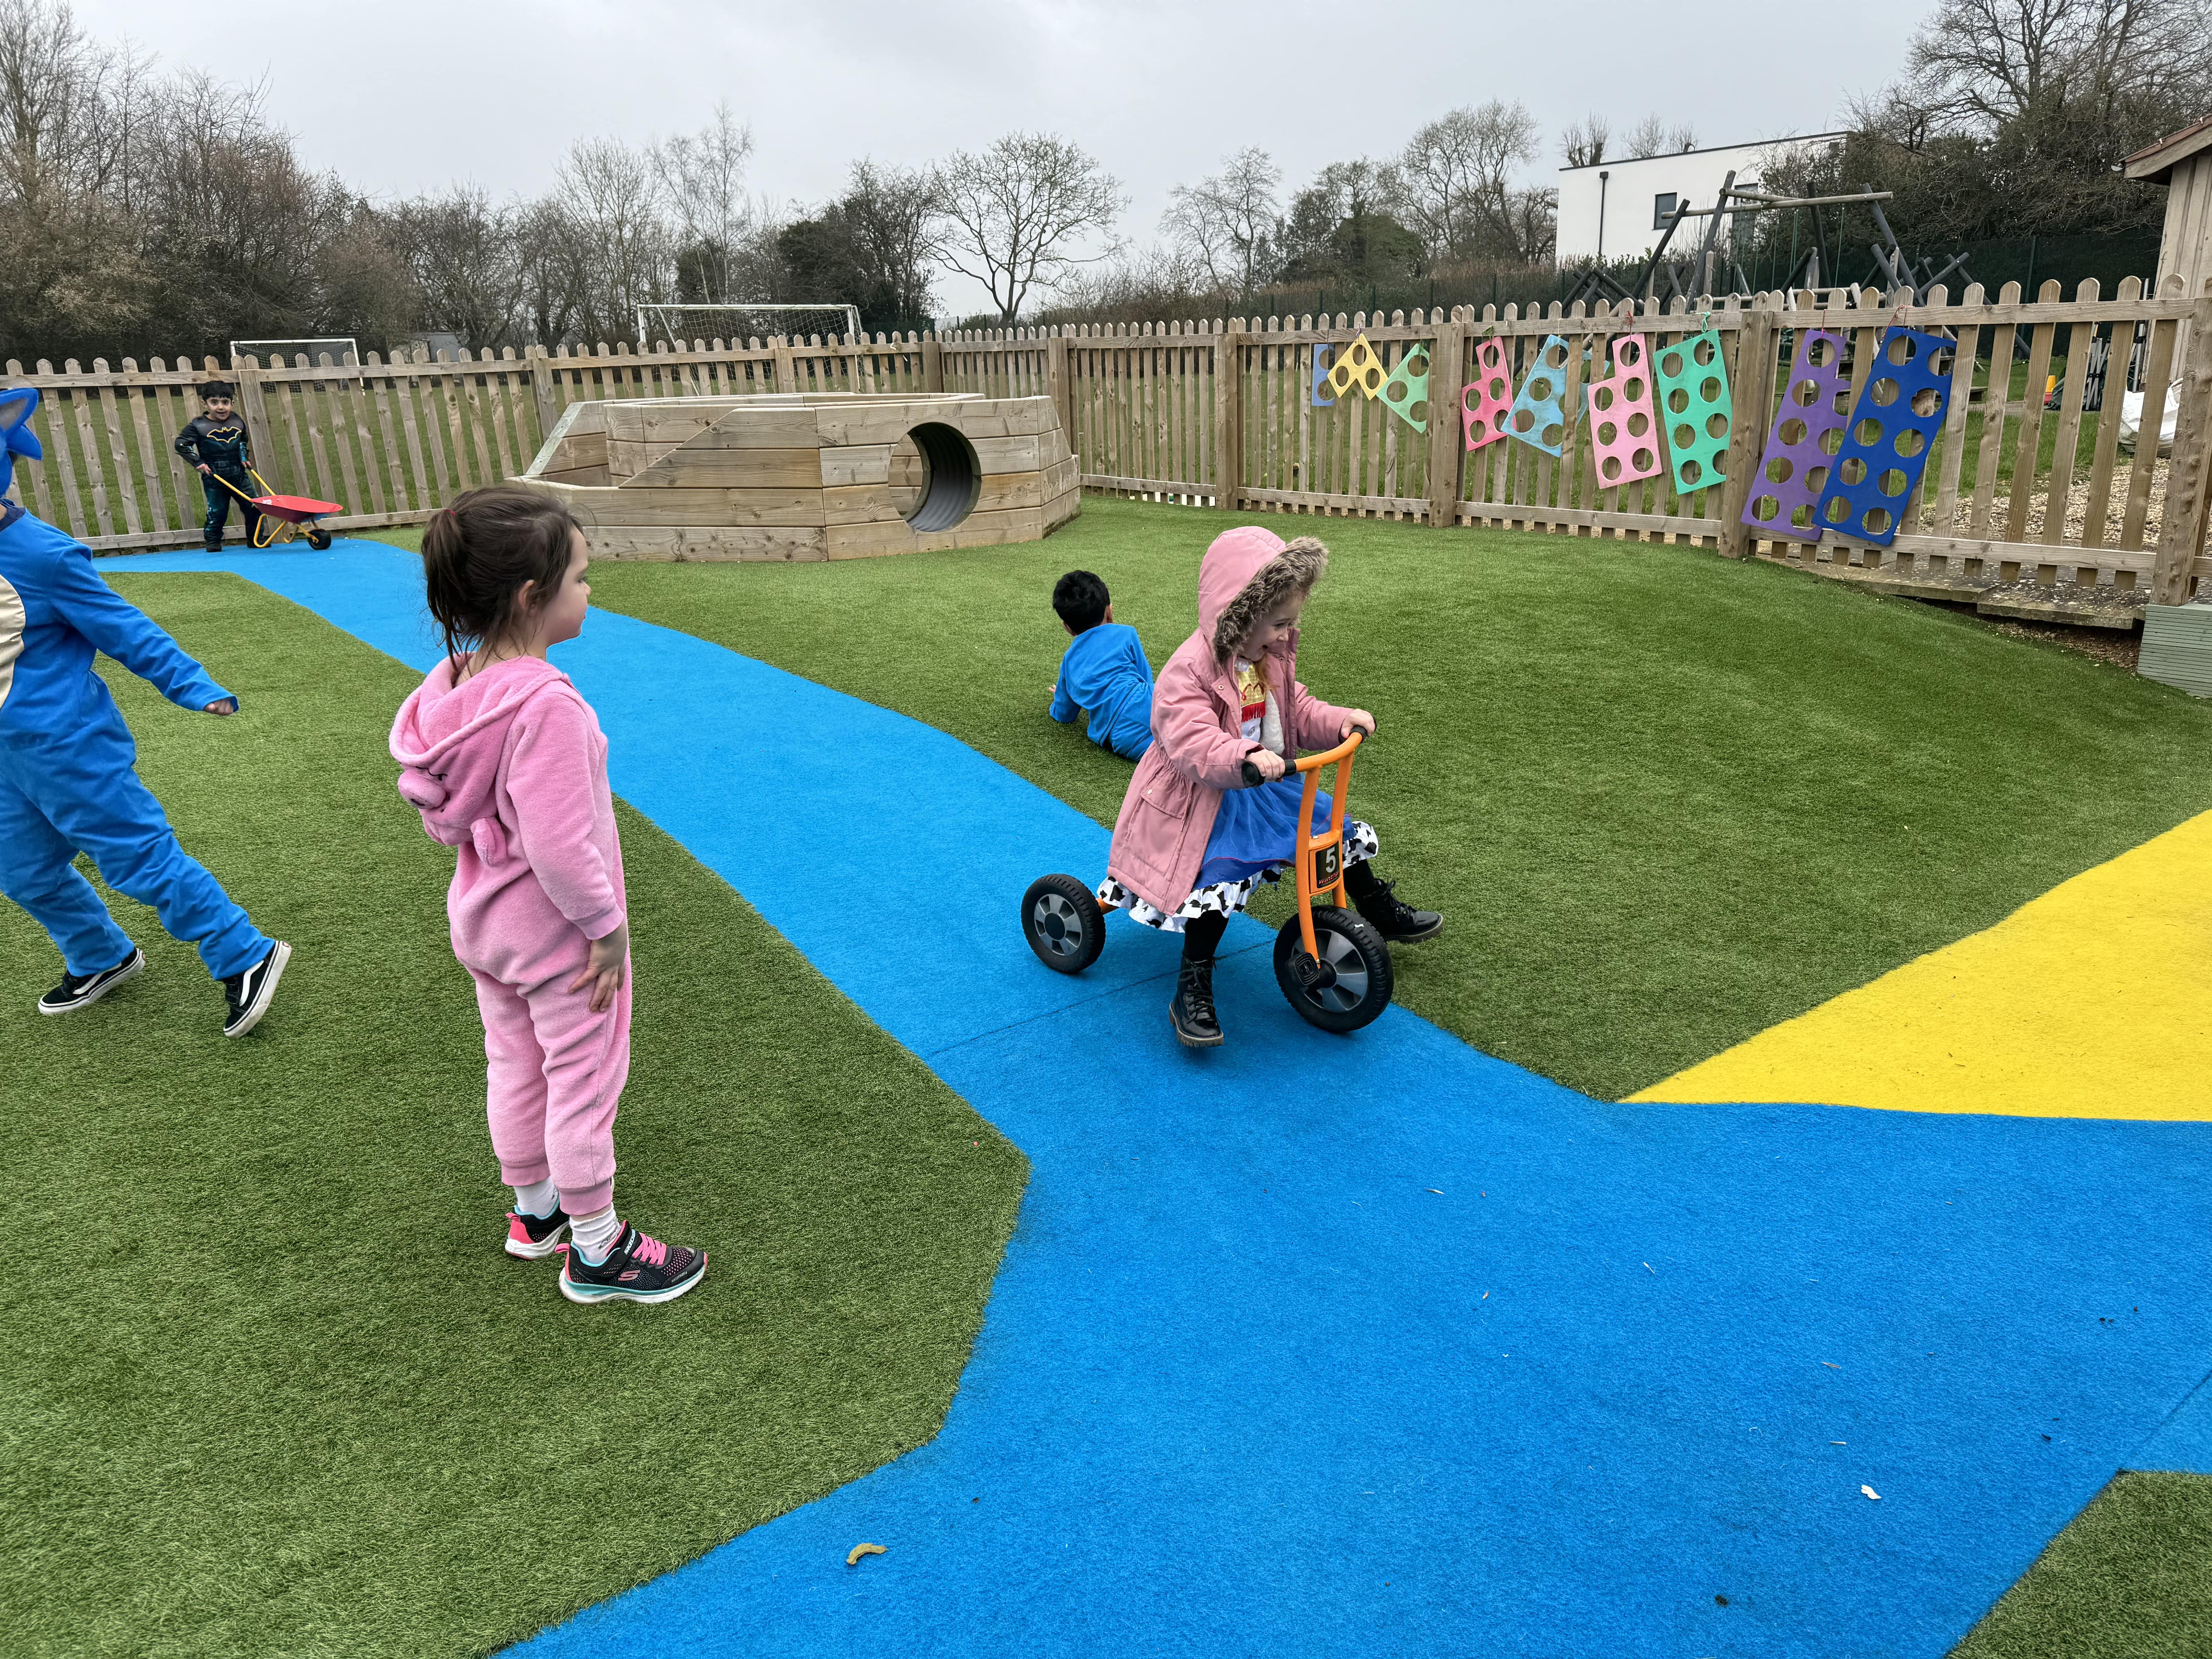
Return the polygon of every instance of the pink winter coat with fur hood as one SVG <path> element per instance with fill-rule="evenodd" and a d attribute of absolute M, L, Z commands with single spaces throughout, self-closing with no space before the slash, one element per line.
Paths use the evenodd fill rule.
<path fill-rule="evenodd" d="M 453 946 L 463 965 L 518 988 L 545 980 L 585 956 L 584 941 L 610 934 L 627 919 L 621 852 L 606 767 L 607 744 L 591 708 L 567 676 L 540 658 L 522 656 L 492 665 L 454 687 L 451 662 L 440 664 L 398 711 L 389 750 L 400 766 L 399 793 L 419 811 L 430 837 L 459 850 L 447 902 Z"/>
<path fill-rule="evenodd" d="M 1157 908 L 1171 913 L 1184 902 L 1194 887 L 1224 790 L 1243 787 L 1241 763 L 1261 746 L 1242 737 L 1243 704 L 1232 670 L 1215 654 L 1215 630 L 1223 615 L 1266 567 L 1283 554 L 1287 544 L 1265 527 L 1246 526 L 1226 531 L 1210 545 L 1200 564 L 1199 629 L 1177 648 L 1158 677 L 1152 706 L 1153 744 L 1138 763 L 1118 818 L 1109 853 L 1109 876 Z M 1289 754 L 1334 746 L 1350 710 L 1315 699 L 1296 678 L 1297 632 L 1270 656 L 1264 667 L 1280 708 Z"/>

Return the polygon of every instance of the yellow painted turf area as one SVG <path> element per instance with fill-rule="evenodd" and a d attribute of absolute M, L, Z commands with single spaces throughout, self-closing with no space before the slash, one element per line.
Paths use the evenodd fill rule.
<path fill-rule="evenodd" d="M 1630 1101 L 1659 1103 L 1811 1103 L 1901 1110 L 2160 1120 L 2212 1120 L 2212 1067 L 2205 1053 L 2203 1006 L 2212 975 L 2212 818 L 2207 812 L 2039 896 L 1993 927 L 1918 958 L 1631 1097 Z"/>

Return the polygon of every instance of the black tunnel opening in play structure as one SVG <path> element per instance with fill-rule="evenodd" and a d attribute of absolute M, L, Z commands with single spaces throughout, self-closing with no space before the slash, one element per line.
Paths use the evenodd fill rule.
<path fill-rule="evenodd" d="M 925 533 L 951 529 L 963 522 L 974 509 L 980 495 L 981 467 L 975 449 L 965 435 L 951 426 L 939 422 L 925 422 L 912 428 L 907 436 L 919 455 L 923 475 L 910 506 L 902 514 L 914 532 Z"/>

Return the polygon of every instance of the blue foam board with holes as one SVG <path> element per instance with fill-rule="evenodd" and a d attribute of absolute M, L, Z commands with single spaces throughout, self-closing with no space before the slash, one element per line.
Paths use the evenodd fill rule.
<path fill-rule="evenodd" d="M 1891 545 L 1903 521 L 1905 505 L 1920 481 L 1948 406 L 1952 340 L 1900 325 L 1884 330 L 1875 362 L 1866 376 L 1834 465 L 1830 471 L 1814 514 L 1821 528 L 1877 547 Z"/>
<path fill-rule="evenodd" d="M 1334 406 L 1335 399 L 1328 394 L 1328 377 L 1334 361 L 1335 347 L 1334 343 L 1318 343 L 1313 349 L 1311 385 L 1311 404 L 1314 408 L 1327 408 Z"/>
<path fill-rule="evenodd" d="M 1506 421 L 1507 435 L 1555 458 L 1561 454 L 1565 430 L 1564 393 L 1568 348 L 1563 335 L 1548 335 L 1526 374 Z M 1557 432 L 1558 439 L 1546 442 L 1546 432 Z"/>

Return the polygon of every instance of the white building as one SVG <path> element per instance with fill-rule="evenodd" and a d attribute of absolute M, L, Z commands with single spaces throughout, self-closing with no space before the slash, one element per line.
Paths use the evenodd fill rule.
<path fill-rule="evenodd" d="M 1711 209 L 1731 170 L 1738 188 L 1756 185 L 1764 169 L 1780 155 L 1810 147 L 1839 147 L 1846 135 L 1835 131 L 1753 143 L 1711 148 L 1633 160 L 1615 160 L 1560 170 L 1557 228 L 1557 258 L 1562 264 L 1601 256 L 1607 260 L 1646 257 L 1664 234 L 1667 216 L 1685 202 L 1689 207 Z M 1668 249 L 1669 257 L 1692 251 L 1703 240 L 1707 222 L 1685 218 Z"/>

